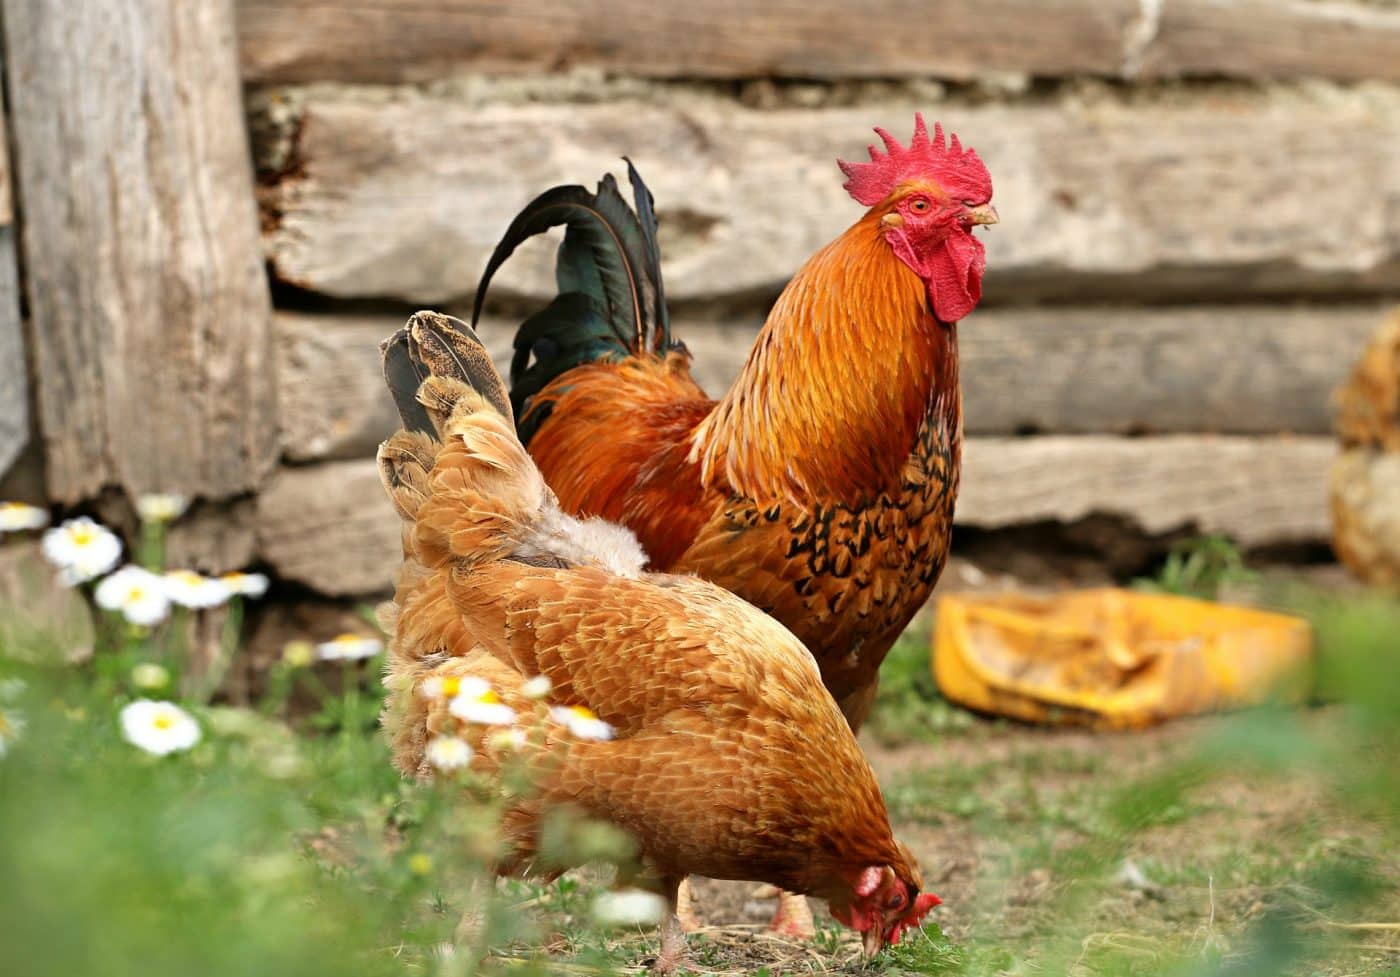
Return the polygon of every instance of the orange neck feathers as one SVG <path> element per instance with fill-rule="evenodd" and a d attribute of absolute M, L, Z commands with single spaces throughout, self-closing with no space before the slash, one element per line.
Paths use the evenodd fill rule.
<path fill-rule="evenodd" d="M 695 430 L 690 458 L 701 463 L 705 484 L 721 482 L 763 504 L 790 501 L 809 508 L 814 501 L 854 504 L 896 489 L 921 423 L 931 411 L 942 410 L 955 431 L 960 411 L 955 326 L 938 323 L 929 310 L 926 284 L 896 256 L 882 234 L 878 208 L 810 259 L 778 298 L 734 386 Z"/>

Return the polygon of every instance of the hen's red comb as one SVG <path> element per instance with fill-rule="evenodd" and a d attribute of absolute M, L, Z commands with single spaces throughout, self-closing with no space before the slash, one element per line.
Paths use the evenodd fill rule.
<path fill-rule="evenodd" d="M 991 197 L 991 177 L 975 151 L 962 148 L 957 135 L 950 135 L 946 145 L 942 126 L 935 122 L 933 139 L 930 139 L 922 114 L 917 112 L 914 134 L 908 147 L 903 146 L 885 129 L 878 127 L 874 129 L 884 143 L 886 151 L 882 153 L 872 145 L 868 147 L 871 162 L 860 163 L 838 160 L 838 165 L 848 178 L 843 186 L 855 200 L 868 207 L 886 198 L 903 181 L 923 177 L 932 178 L 951 193 L 983 203 Z"/>

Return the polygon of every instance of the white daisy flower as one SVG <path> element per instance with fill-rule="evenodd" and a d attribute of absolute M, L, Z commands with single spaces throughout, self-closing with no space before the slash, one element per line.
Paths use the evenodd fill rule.
<path fill-rule="evenodd" d="M 490 684 L 477 676 L 433 675 L 424 680 L 420 687 L 420 693 L 427 699 L 453 699 L 461 695 L 476 699 L 490 691 Z"/>
<path fill-rule="evenodd" d="M 161 577 L 141 567 L 128 564 L 99 582 L 94 595 L 98 605 L 108 610 L 121 612 L 129 622 L 149 627 L 159 623 L 167 617 L 171 605 Z"/>
<path fill-rule="evenodd" d="M 190 500 L 187 496 L 173 493 L 152 493 L 139 496 L 135 503 L 138 514 L 143 522 L 152 523 L 167 523 L 175 521 L 187 510 Z"/>
<path fill-rule="evenodd" d="M 9 532 L 45 528 L 49 523 L 49 516 L 46 510 L 22 503 L 6 502 L 0 504 L 0 532 Z"/>
<path fill-rule="evenodd" d="M 176 570 L 166 572 L 164 576 L 165 592 L 171 601 L 187 608 L 198 609 L 212 608 L 221 605 L 227 601 L 231 595 L 231 591 L 221 580 L 204 576 L 191 570 Z"/>
<path fill-rule="evenodd" d="M 655 925 L 661 922 L 666 910 L 665 898 L 655 893 L 638 889 L 624 889 L 613 892 L 600 894 L 594 901 L 592 912 L 595 921 L 602 925 L 622 927 Z"/>
<path fill-rule="evenodd" d="M 556 722 L 567 727 L 571 734 L 581 739 L 600 740 L 612 740 L 614 729 L 585 706 L 577 706 L 555 706 L 550 709 L 551 718 Z"/>
<path fill-rule="evenodd" d="M 524 730 L 514 727 L 493 732 L 486 740 L 487 746 L 494 751 L 512 751 L 519 750 L 527 744 L 528 736 Z"/>
<path fill-rule="evenodd" d="M 427 743 L 425 754 L 430 764 L 440 770 L 451 771 L 467 767 L 473 756 L 473 752 L 469 744 L 458 736 L 436 736 Z"/>
<path fill-rule="evenodd" d="M 478 691 L 475 686 L 468 690 L 464 690 L 452 699 L 449 705 L 449 713 L 470 723 L 506 726 L 513 724 L 517 717 L 516 711 L 501 701 L 498 695 L 488 687 L 482 691 Z"/>
<path fill-rule="evenodd" d="M 60 570 L 59 579 L 64 586 L 73 586 L 100 576 L 113 568 L 120 558 L 122 547 L 121 541 L 114 533 L 87 517 L 76 517 L 46 531 L 42 537 L 41 548 L 44 556 Z"/>
<path fill-rule="evenodd" d="M 158 690 L 166 687 L 170 682 L 170 674 L 167 669 L 156 663 L 145 662 L 135 665 L 131 672 L 132 683 L 138 688 L 149 690 Z"/>
<path fill-rule="evenodd" d="M 546 675 L 538 675 L 524 682 L 521 686 L 520 691 L 522 695 L 529 699 L 536 700 L 541 700 L 547 697 L 552 690 L 552 682 Z"/>
<path fill-rule="evenodd" d="M 151 754 L 163 755 L 192 748 L 201 738 L 200 728 L 194 717 L 178 706 L 170 702 L 141 699 L 130 703 L 121 710 L 120 719 L 123 735 L 128 742 Z"/>
<path fill-rule="evenodd" d="M 5 755 L 10 744 L 17 740 L 24 729 L 25 725 L 24 719 L 17 711 L 0 709 L 0 758 Z"/>
<path fill-rule="evenodd" d="M 322 660 L 340 660 L 347 661 L 367 659 L 379 653 L 383 646 L 379 639 L 348 633 L 315 646 L 317 655 Z"/>
<path fill-rule="evenodd" d="M 265 575 L 256 573 L 234 572 L 222 575 L 219 580 L 231 594 L 256 599 L 265 595 L 269 586 L 269 578 Z"/>

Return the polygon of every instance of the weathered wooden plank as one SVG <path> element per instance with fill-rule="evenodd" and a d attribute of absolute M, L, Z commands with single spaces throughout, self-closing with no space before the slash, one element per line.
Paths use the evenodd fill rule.
<path fill-rule="evenodd" d="M 1326 433 L 1332 429 L 1333 396 L 1381 315 L 1375 305 L 1353 306 L 1232 306 L 1169 308 L 1006 308 L 979 310 L 959 329 L 966 425 L 970 434 L 1063 433 Z M 403 323 L 398 315 L 318 315 L 278 313 L 281 432 L 284 458 L 300 462 L 372 456 L 379 442 L 396 428 L 397 417 L 383 384 L 376 344 Z M 728 388 L 745 360 L 762 320 L 757 314 L 746 321 L 675 320 L 674 329 L 693 354 L 692 374 L 712 396 Z M 482 322 L 479 331 L 502 371 L 507 371 L 516 321 L 494 318 Z"/>
<path fill-rule="evenodd" d="M 163 489 L 210 497 L 225 497 L 255 489 L 275 458 L 276 436 L 270 302 L 258 241 L 257 213 L 246 190 L 252 179 L 238 72 L 231 1 L 114 0 L 53 3 L 46 0 L 3 0 L 16 165 L 25 218 L 23 243 L 40 411 L 51 497 L 74 502 L 114 483 L 133 493 Z"/>
<path fill-rule="evenodd" d="M 946 0 L 933 8 L 916 0 L 885 0 L 856 4 L 841 0 L 772 0 L 759 6 L 738 0 L 656 3 L 649 0 L 525 0 L 511 4 L 469 0 L 238 0 L 243 71 L 250 82 L 416 82 L 463 73 L 551 72 L 578 66 L 646 77 L 673 78 L 939 78 L 964 81 L 995 72 L 1048 76 L 1200 75 L 1253 78 L 1318 77 L 1352 81 L 1400 79 L 1400 19 L 1396 12 L 1351 2 L 1314 3 L 1303 0 L 1179 0 L 1148 4 L 1129 0 L 1064 0 L 1051 4 L 1030 0 Z"/>
<path fill-rule="evenodd" d="M 1119 514 L 1153 534 L 1188 528 L 1231 535 L 1244 545 L 1325 540 L 1328 534 L 1327 469 L 1337 450 L 1330 439 L 1184 436 L 1161 438 L 1082 437 L 971 438 L 966 448 L 964 482 L 958 505 L 958 523 L 995 529 L 1045 520 L 1073 521 L 1093 513 Z M 372 459 L 284 469 L 258 500 L 260 556 L 282 576 L 332 596 L 377 594 L 390 589 L 401 557 L 399 523 L 384 494 Z"/>
<path fill-rule="evenodd" d="M 257 497 L 257 540 L 259 555 L 281 578 L 301 583 L 325 595 L 338 596 L 386 592 L 392 587 L 401 557 L 400 521 L 387 500 L 373 458 L 282 469 Z"/>
<path fill-rule="evenodd" d="M 28 443 L 30 435 L 30 416 L 27 372 L 20 304 L 12 190 L 4 107 L 0 104 L 0 477 L 8 472 Z M 0 56 L 0 71 L 3 71 L 3 56 Z"/>
<path fill-rule="evenodd" d="M 1140 43 L 1139 63 L 1144 77 L 1229 76 L 1262 79 L 1316 77 L 1347 81 L 1400 81 L 1400 9 L 1310 0 L 1169 0 L 1160 5 L 1159 20 L 1146 31 L 1150 40 Z"/>
<path fill-rule="evenodd" d="M 1057 436 L 1017 439 L 968 439 L 956 519 L 961 524 L 997 528 L 1038 521 L 1073 521 L 1095 513 L 1124 516 L 1149 533 L 1164 533 L 1185 528 L 1228 535 L 1244 545 L 1322 541 L 1328 538 L 1328 470 L 1338 450 L 1331 438 L 1265 438 L 1184 436 L 1125 438 L 1102 436 Z"/>
<path fill-rule="evenodd" d="M 306 288 L 342 297 L 390 296 L 429 305 L 470 296 L 490 250 L 520 206 L 550 184 L 591 181 L 629 153 L 654 187 L 661 220 L 668 295 L 680 301 L 774 294 L 811 254 L 858 218 L 861 209 L 844 194 L 834 158 L 861 154 L 872 122 L 907 133 L 914 104 L 760 112 L 717 101 L 678 101 L 671 105 L 476 105 L 405 92 L 389 98 L 306 92 L 295 155 L 299 165 L 267 197 L 267 249 L 277 276 Z M 1234 93 L 1194 96 L 1172 103 L 1131 105 L 1112 100 L 1011 107 L 948 106 L 937 115 L 980 151 L 993 174 L 1002 224 L 988 232 L 987 301 L 1011 297 L 1202 299 L 1400 289 L 1400 91 L 1381 90 L 1320 96 Z M 541 241 L 497 278 L 501 295 L 552 296 L 549 242 Z M 1331 220 L 1319 213 L 1316 196 L 1300 186 L 1325 194 Z"/>
<path fill-rule="evenodd" d="M 556 71 L 576 65 L 642 76 L 673 78 L 799 77 L 937 77 L 963 80 L 998 71 L 1040 75 L 1115 74 L 1121 68 L 1125 31 L 1140 13 L 1136 0 L 1069 0 L 1050 5 L 1034 0 L 944 0 L 933 9 L 918 0 L 882 0 L 854 5 L 846 0 L 771 0 L 760 5 L 738 0 L 657 3 L 653 0 L 522 0 L 507 4 L 484 0 L 238 0 L 244 76 L 254 82 L 356 81 L 361 82 L 425 81 L 464 71 L 499 73 Z"/>

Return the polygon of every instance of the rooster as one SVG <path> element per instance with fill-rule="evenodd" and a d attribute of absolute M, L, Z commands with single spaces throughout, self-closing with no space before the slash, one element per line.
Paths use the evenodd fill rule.
<path fill-rule="evenodd" d="M 537 793 L 506 812 L 509 851 L 499 870 L 518 872 L 530 867 L 544 810 L 572 805 L 631 832 L 672 909 L 663 924 L 658 970 L 675 969 L 685 946 L 675 913 L 679 884 L 688 874 L 761 881 L 829 899 L 834 916 L 862 932 L 868 953 L 897 940 L 940 900 L 925 892 L 914 859 L 894 840 L 879 787 L 842 715 L 824 689 L 814 659 L 786 628 L 729 592 L 697 578 L 643 572 L 644 555 L 631 532 L 597 519 L 581 520 L 564 513 L 514 432 L 505 386 L 469 326 L 433 313 L 420 313 L 384 345 L 386 377 L 407 428 L 382 444 L 378 457 L 383 483 L 403 522 L 404 564 L 393 601 L 380 615 L 391 637 L 386 718 L 398 768 L 409 776 L 431 776 L 434 737 L 462 736 L 475 752 L 474 766 L 486 777 L 497 771 L 504 752 L 521 751 L 539 780 Z M 462 718 L 443 689 L 490 686 L 491 704 L 526 717 L 541 711 L 524 684 L 538 675 L 547 679 L 553 706 L 592 716 L 611 727 L 612 739 L 579 739 L 564 725 L 548 725 L 544 737 L 512 742 Z"/>
<path fill-rule="evenodd" d="M 985 259 L 972 228 L 997 222 L 989 174 L 976 154 L 918 116 L 908 147 L 877 127 L 885 151 L 870 147 L 868 163 L 838 161 L 850 196 L 869 209 L 854 225 L 810 259 L 781 293 L 733 387 L 716 402 L 691 378 L 688 352 L 670 336 L 652 197 L 629 160 L 635 213 L 607 175 L 594 194 L 579 186 L 552 188 L 525 207 L 509 227 L 487 264 L 475 298 L 475 325 L 493 275 L 522 241 L 556 226 L 567 225 L 556 263 L 559 295 L 516 332 L 510 390 L 522 438 L 567 512 L 619 522 L 637 533 L 653 570 L 696 574 L 741 596 L 789 627 L 816 657 L 823 681 L 856 732 L 874 703 L 880 665 L 893 643 L 929 596 L 946 561 L 959 475 L 962 428 L 956 324 L 980 301 Z M 811 934 L 810 916 L 800 904 L 784 899 L 773 928 L 794 935 Z"/>

